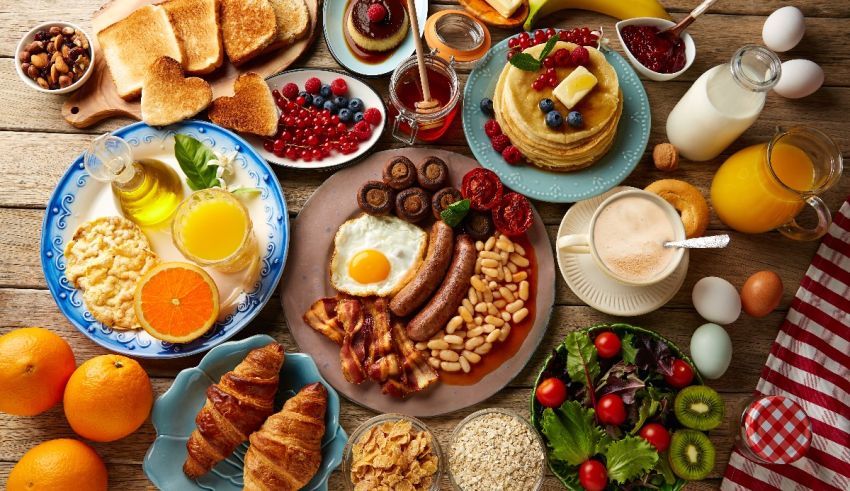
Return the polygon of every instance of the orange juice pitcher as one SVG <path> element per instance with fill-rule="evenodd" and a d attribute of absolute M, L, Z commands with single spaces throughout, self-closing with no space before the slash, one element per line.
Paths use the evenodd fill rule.
<path fill-rule="evenodd" d="M 795 127 L 788 130 L 779 129 L 770 142 L 749 147 L 741 150 L 729 157 L 718 170 L 714 177 L 711 188 L 712 205 L 721 221 L 737 231 L 748 233 L 761 233 L 776 229 L 786 236 L 796 240 L 816 240 L 825 234 L 831 222 L 830 212 L 819 196 L 837 182 L 843 170 L 842 156 L 837 146 L 828 136 L 816 129 L 805 127 Z M 817 212 L 818 222 L 816 228 L 808 229 L 801 226 L 794 219 L 807 203 Z"/>

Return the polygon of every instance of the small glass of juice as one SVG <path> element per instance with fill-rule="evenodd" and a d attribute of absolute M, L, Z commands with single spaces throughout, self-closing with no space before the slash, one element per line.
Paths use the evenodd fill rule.
<path fill-rule="evenodd" d="M 202 266 L 209 266 L 226 273 L 241 271 L 259 259 L 259 252 L 248 211 L 242 202 L 227 191 L 219 188 L 210 188 L 194 192 L 179 205 L 172 223 L 172 237 L 175 245 L 186 258 Z"/>

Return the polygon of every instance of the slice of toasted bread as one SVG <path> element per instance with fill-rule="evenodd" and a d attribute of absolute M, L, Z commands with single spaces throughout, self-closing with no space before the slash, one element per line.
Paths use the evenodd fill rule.
<path fill-rule="evenodd" d="M 269 51 L 291 45 L 301 39 L 308 33 L 311 21 L 308 9 L 304 0 L 270 0 L 272 6 L 275 12 L 278 35 L 265 51 Z"/>
<path fill-rule="evenodd" d="M 273 136 L 277 129 L 278 111 L 270 89 L 262 77 L 256 73 L 250 72 L 238 77 L 234 84 L 234 97 L 220 97 L 213 100 L 209 108 L 208 113 L 210 120 L 216 124 L 239 132 L 250 133 L 263 136 Z"/>
<path fill-rule="evenodd" d="M 113 80 L 120 96 L 126 100 L 133 100 L 140 95 L 146 72 L 152 63 L 159 57 L 168 56 L 182 63 L 183 59 L 182 51 L 164 9 L 160 6 L 146 5 L 136 10 L 127 17 L 101 30 L 97 35 Z"/>
<path fill-rule="evenodd" d="M 212 99 L 212 91 L 210 85 L 202 79 L 197 77 L 184 78 L 184 71 L 180 63 L 170 57 L 160 57 L 152 64 L 145 78 L 142 92 L 141 107 L 142 119 L 150 126 L 165 126 L 192 117 L 208 106 Z"/>
<path fill-rule="evenodd" d="M 260 54 L 267 46 L 273 42 L 277 34 L 277 24 L 273 8 L 268 0 L 222 0 L 221 7 L 221 26 L 225 50 L 230 61 L 236 66 L 243 64 Z"/>
<path fill-rule="evenodd" d="M 212 72 L 222 64 L 224 54 L 220 30 L 220 0 L 170 0 L 160 5 L 165 9 L 177 37 L 183 49 L 184 57 L 183 64 L 187 74 L 204 74 Z"/>

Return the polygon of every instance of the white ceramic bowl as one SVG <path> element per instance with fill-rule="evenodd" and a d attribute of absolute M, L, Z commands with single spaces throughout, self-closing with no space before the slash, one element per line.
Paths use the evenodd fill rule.
<path fill-rule="evenodd" d="M 675 25 L 675 22 L 665 19 L 650 17 L 640 17 L 620 21 L 616 23 L 615 28 L 623 51 L 630 62 L 637 71 L 642 75 L 652 80 L 659 81 L 665 81 L 674 79 L 686 71 L 693 64 L 696 54 L 696 49 L 692 36 L 686 32 L 681 33 L 681 37 L 685 45 L 685 53 L 686 59 L 685 66 L 679 71 L 672 73 L 661 73 L 653 71 L 646 67 L 628 50 L 622 36 L 621 29 L 627 26 L 634 25 L 646 25 L 653 26 L 663 29 Z"/>
<path fill-rule="evenodd" d="M 77 25 L 71 23 L 60 21 L 49 21 L 36 26 L 27 33 L 20 41 L 17 46 L 15 53 L 15 67 L 18 75 L 24 83 L 35 90 L 46 93 L 55 94 L 66 94 L 74 91 L 80 88 L 90 77 L 94 70 L 95 60 L 95 56 L 91 36 Z M 56 89 L 44 89 L 26 75 L 21 68 L 21 63 L 17 56 L 33 41 L 36 33 L 42 30 L 46 30 L 53 26 L 66 27 L 71 27 L 82 32 L 88 40 L 90 45 L 90 63 L 82 77 L 69 86 L 64 88 Z"/>

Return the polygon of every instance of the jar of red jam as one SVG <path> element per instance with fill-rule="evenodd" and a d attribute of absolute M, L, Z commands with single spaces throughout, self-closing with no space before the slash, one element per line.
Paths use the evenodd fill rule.
<path fill-rule="evenodd" d="M 744 401 L 739 408 L 741 413 L 740 419 L 734 423 L 735 446 L 747 459 L 763 464 L 790 464 L 802 458 L 810 447 L 812 436 L 810 420 L 802 406 L 789 397 L 773 395 L 750 398 Z"/>
<path fill-rule="evenodd" d="M 402 62 L 394 71 L 390 80 L 389 93 L 391 105 L 390 116 L 393 121 L 392 133 L 395 138 L 412 146 L 416 140 L 430 142 L 439 139 L 447 130 L 456 116 L 460 94 L 458 78 L 452 62 L 447 61 L 431 53 L 424 56 L 431 97 L 439 102 L 433 109 L 418 110 L 416 105 L 424 99 L 417 59 L 415 55 Z"/>

